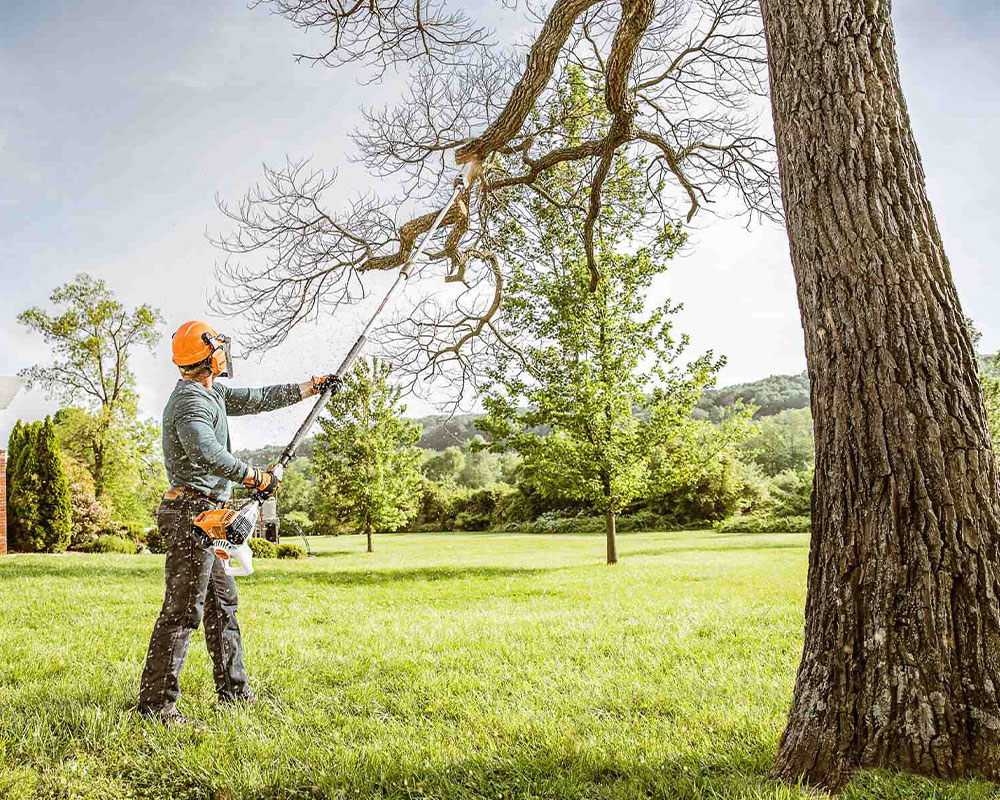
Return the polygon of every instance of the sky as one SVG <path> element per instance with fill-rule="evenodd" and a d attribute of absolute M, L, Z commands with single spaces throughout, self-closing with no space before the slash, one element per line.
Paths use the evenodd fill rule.
<path fill-rule="evenodd" d="M 216 206 L 216 197 L 234 201 L 261 176 L 261 164 L 312 156 L 317 166 L 339 170 L 338 191 L 350 196 L 376 185 L 352 159 L 351 130 L 360 124 L 360 106 L 392 102 L 402 85 L 391 77 L 379 85 L 363 85 L 355 74 L 294 63 L 292 52 L 316 52 L 324 40 L 241 0 L 177 0 L 169 5 L 130 0 L 38 0 L 3 4 L 0 17 L 0 375 L 11 375 L 48 357 L 45 342 L 16 322 L 19 311 L 46 303 L 52 290 L 82 271 L 101 277 L 128 306 L 149 302 L 159 307 L 166 321 L 160 347 L 133 359 L 145 415 L 158 418 L 177 376 L 170 362 L 169 333 L 188 318 L 209 318 L 225 330 L 239 325 L 213 317 L 207 307 L 219 254 L 205 236 L 230 230 Z M 965 311 L 983 332 L 983 350 L 1000 350 L 1000 284 L 993 266 L 1000 244 L 996 205 L 1000 179 L 994 144 L 1000 128 L 1000 7 L 991 0 L 896 0 L 894 14 L 903 85 L 928 179 L 928 187 Z M 746 229 L 738 221 L 701 220 L 686 257 L 677 260 L 659 290 L 685 305 L 676 326 L 691 335 L 692 352 L 710 349 L 729 358 L 719 383 L 726 384 L 805 370 L 803 341 L 785 233 L 773 224 Z M 259 360 L 238 362 L 240 386 L 296 381 L 334 369 L 361 326 L 362 309 L 298 329 L 282 347 Z M 288 439 L 308 410 L 305 406 L 232 421 L 234 447 L 255 447 Z M 40 391 L 22 392 L 0 417 L 0 443 L 16 418 L 36 419 L 56 408 Z M 504 34 L 519 23 L 488 0 L 462 4 Z M 410 414 L 433 413 L 432 403 L 410 400 Z M 391 275 L 365 278 L 375 296 Z"/>

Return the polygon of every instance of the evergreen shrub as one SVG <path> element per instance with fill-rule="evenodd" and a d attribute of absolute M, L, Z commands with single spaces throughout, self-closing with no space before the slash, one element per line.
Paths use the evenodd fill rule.
<path fill-rule="evenodd" d="M 272 542 L 262 538 L 254 537 L 249 540 L 249 546 L 254 558 L 267 559 L 277 558 L 278 553 L 278 546 Z"/>
<path fill-rule="evenodd" d="M 285 543 L 279 545 L 276 550 L 277 559 L 304 559 L 307 555 L 305 548 L 301 545 L 292 543 Z"/>
<path fill-rule="evenodd" d="M 137 554 L 138 548 L 135 542 L 117 535 L 107 534 L 101 534 L 93 541 L 83 546 L 82 551 L 89 553 L 109 553 L 133 555 Z"/>

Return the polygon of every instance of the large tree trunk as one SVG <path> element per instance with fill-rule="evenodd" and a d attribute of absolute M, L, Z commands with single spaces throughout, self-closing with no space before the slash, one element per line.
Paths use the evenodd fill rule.
<path fill-rule="evenodd" d="M 618 560 L 616 534 L 616 521 L 614 512 L 609 509 L 605 512 L 606 543 L 607 549 L 607 564 L 616 564 Z"/>
<path fill-rule="evenodd" d="M 1000 761 L 1000 623 L 997 549 L 1000 497 L 973 349 L 926 192 L 922 167 L 900 87 L 889 3 L 879 0 L 760 0 L 768 43 L 773 110 L 788 231 L 804 331 L 816 438 L 816 468 L 804 646 L 791 709 L 773 775 L 837 788 L 856 768 L 876 766 L 947 778 L 977 772 L 995 779 Z"/>

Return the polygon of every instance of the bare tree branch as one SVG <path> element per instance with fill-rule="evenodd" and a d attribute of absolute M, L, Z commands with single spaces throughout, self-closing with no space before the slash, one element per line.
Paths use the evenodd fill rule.
<path fill-rule="evenodd" d="M 433 210 L 397 224 L 397 215 L 416 204 L 438 209 L 452 186 L 451 152 L 460 164 L 475 158 L 485 164 L 481 180 L 446 217 L 429 250 L 427 276 L 445 281 L 449 289 L 438 296 L 423 296 L 380 335 L 389 357 L 417 383 L 428 380 L 443 382 L 457 392 L 476 387 L 475 361 L 488 347 L 504 347 L 505 334 L 493 328 L 507 267 L 500 238 L 503 225 L 525 211 L 525 191 L 555 206 L 587 209 L 582 234 L 594 282 L 599 279 L 593 241 L 605 201 L 603 190 L 621 153 L 644 165 L 652 212 L 637 237 L 654 233 L 682 213 L 689 221 L 701 210 L 733 206 L 749 218 L 777 218 L 779 205 L 773 144 L 761 130 L 762 97 L 766 92 L 766 64 L 756 0 L 555 0 L 526 8 L 539 27 L 530 44 L 520 47 L 500 47 L 461 10 L 452 10 L 444 0 L 260 0 L 300 28 L 321 30 L 330 46 L 318 55 L 300 57 L 332 66 L 354 63 L 376 71 L 409 64 L 410 88 L 395 107 L 366 110 L 364 129 L 354 133 L 360 159 L 374 175 L 399 181 L 401 196 L 394 198 L 357 197 L 336 214 L 323 204 L 335 180 L 299 161 L 271 171 L 233 208 L 220 204 L 237 229 L 215 241 L 229 256 L 219 269 L 218 309 L 254 320 L 254 346 L 268 347 L 282 341 L 298 322 L 362 297 L 361 272 L 401 266 L 438 212 Z M 584 165 L 579 191 L 556 198 L 546 191 L 546 179 L 571 162 Z M 573 75 L 581 75 L 604 102 L 602 108 L 576 102 L 566 92 Z"/>

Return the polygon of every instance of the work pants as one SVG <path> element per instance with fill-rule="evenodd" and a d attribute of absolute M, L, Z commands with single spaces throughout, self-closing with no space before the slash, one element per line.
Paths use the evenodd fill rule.
<path fill-rule="evenodd" d="M 192 632 L 203 622 L 207 647 L 212 661 L 215 688 L 220 700 L 224 702 L 252 698 L 243 661 L 241 636 L 236 616 L 238 600 L 234 577 L 225 574 L 221 560 L 216 556 L 200 530 L 193 527 L 193 519 L 201 512 L 219 506 L 209 499 L 188 497 L 162 501 L 157 514 L 158 527 L 166 546 L 165 581 L 165 598 L 151 637 L 140 687 L 139 710 L 146 713 L 166 713 L 174 709 L 180 693 L 179 675 L 186 656 Z"/>

